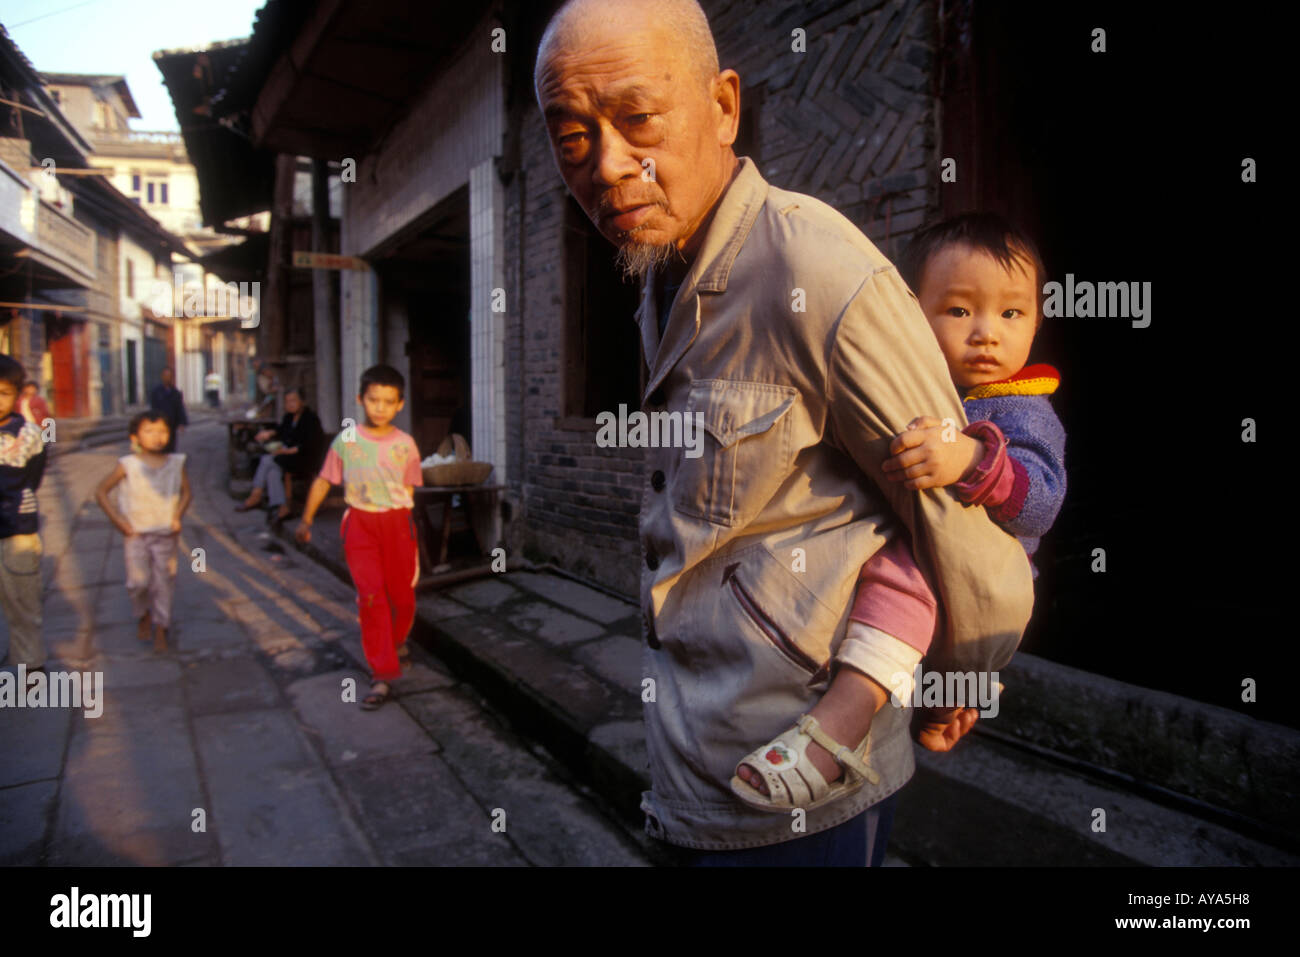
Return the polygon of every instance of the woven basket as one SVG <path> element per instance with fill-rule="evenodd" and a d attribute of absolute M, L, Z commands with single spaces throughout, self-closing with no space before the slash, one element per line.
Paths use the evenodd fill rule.
<path fill-rule="evenodd" d="M 473 485 L 484 483 L 492 471 L 493 465 L 489 462 L 472 462 L 472 454 L 466 440 L 458 434 L 453 434 L 443 441 L 437 450 L 437 455 L 446 456 L 454 450 L 457 461 L 445 464 L 423 468 L 422 472 L 425 484 L 442 486 Z"/>

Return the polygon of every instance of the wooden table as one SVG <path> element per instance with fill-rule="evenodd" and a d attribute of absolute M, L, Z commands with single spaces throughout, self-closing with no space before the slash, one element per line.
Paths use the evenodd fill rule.
<path fill-rule="evenodd" d="M 446 570 L 451 525 L 453 496 L 459 495 L 468 515 L 469 524 L 475 535 L 481 555 L 487 558 L 502 540 L 502 526 L 500 497 L 505 485 L 479 485 L 451 486 L 415 486 L 413 515 L 417 525 L 420 555 L 423 567 L 435 574 Z M 427 513 L 428 507 L 442 505 L 441 527 L 435 533 Z M 437 541 L 437 562 L 433 560 L 431 547 L 436 535 Z"/>

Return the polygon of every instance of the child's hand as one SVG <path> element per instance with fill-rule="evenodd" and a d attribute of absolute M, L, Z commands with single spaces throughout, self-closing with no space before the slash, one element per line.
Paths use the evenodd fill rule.
<path fill-rule="evenodd" d="M 978 710 L 966 707 L 958 709 L 924 709 L 920 712 L 917 739 L 920 744 L 930 750 L 938 752 L 946 752 L 952 749 L 960 738 L 969 732 L 978 718 Z"/>
<path fill-rule="evenodd" d="M 904 481 L 907 488 L 915 490 L 952 485 L 960 481 L 965 474 L 978 464 L 984 452 L 984 444 L 963 434 L 955 423 L 945 424 L 940 420 L 931 416 L 922 416 L 909 423 L 906 430 L 895 437 L 890 446 L 891 455 L 881 466 L 887 478 L 893 481 Z"/>
<path fill-rule="evenodd" d="M 311 534 L 310 523 L 304 522 L 300 522 L 295 532 L 295 538 L 297 542 L 304 544 L 310 542 Z"/>

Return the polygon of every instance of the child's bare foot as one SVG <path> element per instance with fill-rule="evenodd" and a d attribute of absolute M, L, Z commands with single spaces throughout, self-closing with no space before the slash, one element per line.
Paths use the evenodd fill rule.
<path fill-rule="evenodd" d="M 168 629 L 161 625 L 155 625 L 153 631 L 153 639 L 154 637 L 153 650 L 156 653 L 165 653 L 168 649 L 167 639 L 168 633 Z"/>
<path fill-rule="evenodd" d="M 151 614 L 147 612 L 139 619 L 137 633 L 138 639 L 142 641 L 149 641 L 152 629 Z"/>
<path fill-rule="evenodd" d="M 868 734 L 874 715 L 875 699 L 870 689 L 876 683 L 851 667 L 838 670 L 825 695 L 808 713 L 817 721 L 828 735 L 850 748 L 856 748 Z M 815 742 L 808 743 L 806 755 L 829 785 L 843 777 L 843 769 L 829 752 Z M 766 796 L 770 796 L 767 786 L 762 776 L 747 764 L 741 764 L 737 770 L 738 776 Z"/>

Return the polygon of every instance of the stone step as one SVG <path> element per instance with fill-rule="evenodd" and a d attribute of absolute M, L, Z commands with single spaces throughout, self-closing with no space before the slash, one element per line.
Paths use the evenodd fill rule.
<path fill-rule="evenodd" d="M 937 866 L 1296 866 L 1300 856 L 1217 821 L 1213 809 L 1172 806 L 1182 802 L 1160 803 L 1121 785 L 976 730 L 949 753 L 940 754 L 917 748 L 917 774 L 901 796 L 891 849 L 909 863 Z"/>

